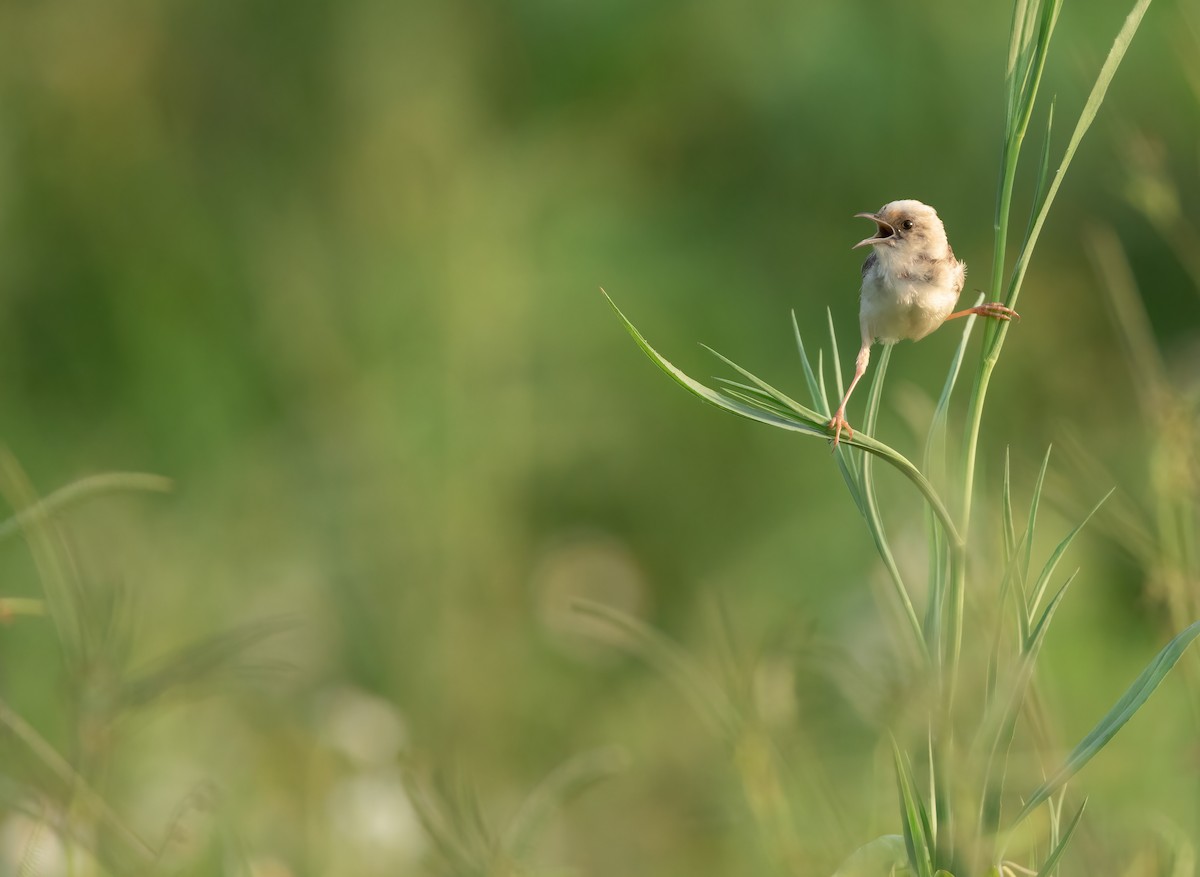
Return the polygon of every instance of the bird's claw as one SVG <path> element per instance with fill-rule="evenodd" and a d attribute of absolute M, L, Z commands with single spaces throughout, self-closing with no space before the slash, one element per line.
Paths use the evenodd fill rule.
<path fill-rule="evenodd" d="M 977 313 L 983 316 L 1008 321 L 1015 319 L 1020 322 L 1020 314 L 1014 310 L 999 302 L 991 302 L 979 306 Z"/>
<path fill-rule="evenodd" d="M 833 432 L 833 437 L 831 446 L 834 450 L 838 446 L 843 430 L 849 438 L 853 438 L 854 432 L 845 418 L 843 412 L 838 410 L 827 424 L 827 429 Z"/>

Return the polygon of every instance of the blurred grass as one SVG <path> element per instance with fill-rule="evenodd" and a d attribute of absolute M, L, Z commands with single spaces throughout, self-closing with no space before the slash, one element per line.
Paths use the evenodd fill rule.
<path fill-rule="evenodd" d="M 642 666 L 580 650 L 549 608 L 565 594 L 619 599 L 703 658 L 712 642 L 701 595 L 722 596 L 749 661 L 781 668 L 779 746 L 828 762 L 863 840 L 892 829 L 871 793 L 890 794 L 889 764 L 869 749 L 892 692 L 862 582 L 881 574 L 833 466 L 778 437 L 711 416 L 654 379 L 611 318 L 596 287 L 604 283 L 689 373 L 712 367 L 696 340 L 733 352 L 755 373 L 802 377 L 783 323 L 793 307 L 802 325 L 851 324 L 858 305 L 851 213 L 910 195 L 937 205 L 974 285 L 986 283 L 1007 8 L 773 4 L 469 4 L 142 2 L 8 4 L 0 8 L 0 434 L 43 496 L 81 476 L 114 469 L 160 472 L 178 485 L 170 498 L 105 498 L 66 513 L 61 521 L 86 587 L 131 601 L 130 668 L 242 622 L 283 613 L 304 619 L 293 633 L 262 643 L 263 659 L 290 664 L 287 676 L 231 685 L 224 699 L 156 709 L 113 733 L 103 791 L 147 837 L 160 838 L 173 808 L 204 778 L 225 786 L 223 818 L 249 861 L 277 860 L 292 873 L 373 873 L 419 853 L 386 763 L 346 754 L 325 726 L 330 692 L 370 692 L 400 712 L 405 759 L 460 765 L 498 826 L 542 779 L 579 752 L 616 741 L 630 749 L 632 768 L 568 807 L 547 831 L 543 855 L 590 873 L 737 873 L 759 853 L 723 752 Z M 1064 423 L 1082 432 L 1119 483 L 1137 483 L 1146 452 L 1128 415 L 1136 399 L 1079 240 L 1084 221 L 1101 216 L 1124 243 L 1169 368 L 1191 375 L 1200 308 L 1183 266 L 1123 195 L 1124 130 L 1140 130 L 1167 155 L 1179 204 L 1197 203 L 1197 105 L 1181 71 L 1182 8 L 1165 5 L 1150 16 L 1062 193 L 1029 278 L 1021 326 L 994 381 L 980 459 L 997 476 L 1006 444 L 1027 478 Z M 1109 701 L 1096 675 L 1132 677 L 1157 624 L 1137 560 L 1093 537 L 1086 557 L 1089 593 L 1065 604 L 1046 658 L 1076 716 L 1098 716 Z M 47 622 L 22 616 L 0 638 L 0 689 L 68 757 L 78 725 Z M 1187 745 L 1139 745 L 1175 720 L 1165 698 L 1113 745 L 1112 765 L 1138 751 L 1148 801 L 1195 839 L 1196 803 L 1179 779 Z M 1046 80 L 1069 118 L 1127 3 L 1066 6 Z M 896 350 L 879 426 L 912 458 L 899 400 L 935 397 L 956 339 L 942 334 Z M 12 542 L 0 554 L 8 598 L 40 593 L 30 559 Z M 388 800 L 392 831 L 356 833 L 330 812 Z M 881 476 L 881 505 L 896 543 L 922 544 L 891 503 L 907 487 Z M 1063 504 L 1089 504 L 1096 492 L 1068 487 Z M 1085 822 L 1115 817 L 1096 794 Z M 802 783 L 792 782 L 791 801 L 812 807 Z"/>

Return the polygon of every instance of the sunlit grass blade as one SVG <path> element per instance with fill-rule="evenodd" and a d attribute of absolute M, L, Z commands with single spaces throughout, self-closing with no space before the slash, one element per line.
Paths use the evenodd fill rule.
<path fill-rule="evenodd" d="M 1114 492 L 1115 488 L 1109 491 L 1088 513 L 1084 519 L 1064 537 L 1057 546 L 1044 566 L 1028 598 L 1028 611 L 1030 618 L 1036 612 L 1053 573 L 1062 556 L 1078 534 L 1101 507 L 1105 501 Z"/>
<path fill-rule="evenodd" d="M 1050 877 L 1057 873 L 1058 863 L 1078 826 L 1087 804 L 1087 798 L 1085 798 L 1072 819 L 1062 831 L 1050 854 L 1037 872 L 1036 877 Z"/>
<path fill-rule="evenodd" d="M 744 377 L 761 390 L 799 417 L 810 423 L 817 424 L 822 424 L 824 420 L 819 413 L 799 403 L 723 355 L 706 345 L 702 345 L 705 349 Z"/>
<path fill-rule="evenodd" d="M 1013 823 L 1017 824 L 1058 790 L 1104 747 L 1148 699 L 1181 657 L 1195 638 L 1200 635 L 1200 620 L 1181 632 L 1163 648 L 1111 709 L 1071 752 L 1062 767 L 1033 792 Z"/>
<path fill-rule="evenodd" d="M 936 840 L 933 836 L 926 807 L 916 789 L 910 766 L 906 757 L 901 751 L 897 743 L 893 740 L 893 751 L 904 833 L 904 839 L 909 858 L 919 877 L 934 877 L 934 853 Z"/>

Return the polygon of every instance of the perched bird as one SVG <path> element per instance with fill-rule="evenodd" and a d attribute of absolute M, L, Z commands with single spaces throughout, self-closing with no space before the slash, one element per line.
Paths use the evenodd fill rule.
<path fill-rule="evenodd" d="M 858 243 L 851 249 L 871 245 L 872 252 L 863 264 L 860 307 L 861 347 L 857 356 L 854 376 L 839 407 L 828 424 L 836 448 L 843 431 L 852 437 L 853 431 L 845 418 L 846 403 L 868 366 L 872 343 L 893 344 L 903 339 L 920 340 L 948 320 L 973 314 L 1007 321 L 1020 315 L 997 301 L 952 313 L 964 285 L 966 264 L 956 258 L 948 242 L 942 222 L 933 208 L 916 200 L 907 199 L 886 203 L 878 213 L 860 213 L 854 215 L 876 222 L 877 234 Z"/>

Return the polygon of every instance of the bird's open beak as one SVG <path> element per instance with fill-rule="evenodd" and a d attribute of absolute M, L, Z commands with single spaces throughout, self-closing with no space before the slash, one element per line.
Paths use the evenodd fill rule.
<path fill-rule="evenodd" d="M 854 218 L 866 218 L 871 220 L 877 224 L 877 231 L 876 235 L 865 239 L 854 245 L 852 249 L 867 245 L 871 245 L 886 242 L 892 242 L 895 236 L 895 229 L 877 214 L 871 213 L 857 213 Z"/>

